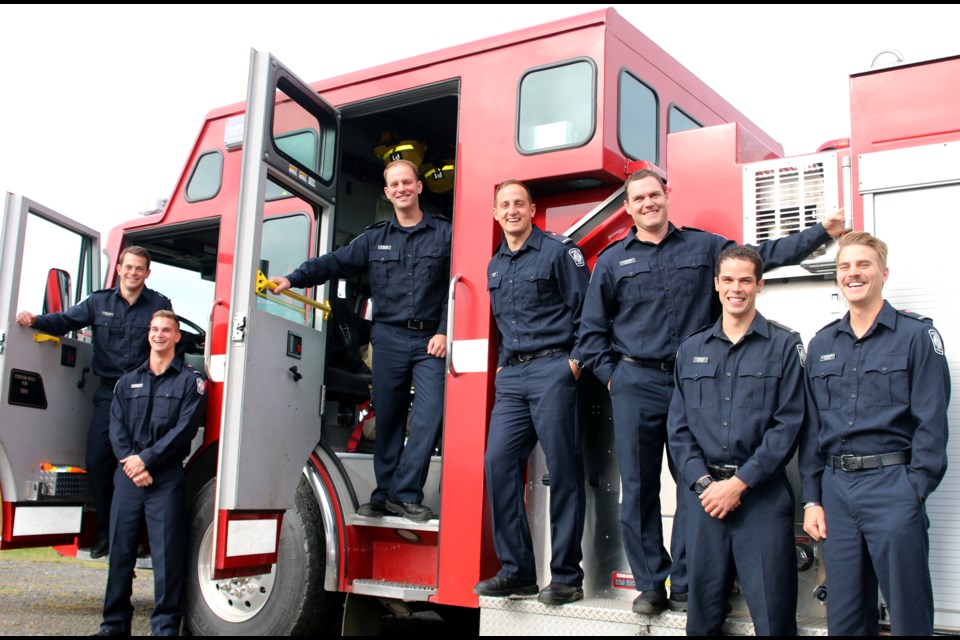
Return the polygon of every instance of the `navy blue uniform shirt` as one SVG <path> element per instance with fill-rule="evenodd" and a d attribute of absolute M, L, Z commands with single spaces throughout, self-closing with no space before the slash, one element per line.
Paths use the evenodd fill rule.
<path fill-rule="evenodd" d="M 110 441 L 118 461 L 132 454 L 138 454 L 148 470 L 155 466 L 175 462 L 180 464 L 190 451 L 190 444 L 197 432 L 202 413 L 199 409 L 204 399 L 205 386 L 203 376 L 176 356 L 165 371 L 158 376 L 154 375 L 147 361 L 121 377 L 114 390 L 114 400 L 111 406 Z"/>
<path fill-rule="evenodd" d="M 673 361 L 681 341 L 695 331 L 713 321 L 714 281 L 715 262 L 722 250 L 736 243 L 718 235 L 694 229 L 679 229 L 669 222 L 668 234 L 657 244 L 638 240 L 635 226 L 626 238 L 615 242 L 601 252 L 595 264 L 584 308 L 574 356 L 582 359 L 603 383 L 609 382 L 620 356 L 661 361 Z M 766 269 L 797 263 L 830 238 L 821 223 L 798 233 L 754 246 L 761 256 Z"/>
<path fill-rule="evenodd" d="M 589 281 L 589 271 L 580 248 L 567 237 L 552 233 L 544 233 L 534 224 L 530 235 L 517 252 L 511 251 L 504 238 L 488 265 L 488 288 L 494 315 L 499 331 L 498 367 L 503 367 L 511 357 L 519 353 L 529 353 L 553 347 L 572 348 L 579 323 L 582 305 Z"/>
<path fill-rule="evenodd" d="M 849 314 L 821 329 L 810 342 L 806 371 L 808 386 L 814 405 L 808 413 L 800 446 L 800 463 L 803 502 L 820 502 L 821 482 L 826 455 L 872 455 L 910 451 L 912 460 L 907 467 L 908 478 L 920 498 L 925 498 L 940 484 L 947 467 L 947 408 L 950 398 L 950 379 L 942 339 L 930 320 L 895 308 L 885 301 L 873 325 L 861 338 L 857 338 L 850 325 Z"/>
<path fill-rule="evenodd" d="M 449 220 L 424 212 L 422 221 L 412 227 L 401 227 L 394 215 L 390 222 L 381 222 L 370 226 L 349 244 L 334 251 L 307 261 L 286 277 L 294 288 L 319 285 L 333 278 L 350 277 L 368 272 L 372 292 L 374 321 L 404 326 L 409 321 L 437 322 L 438 326 L 436 333 L 446 333 L 448 281 L 450 276 L 450 260 L 452 228 Z"/>
<path fill-rule="evenodd" d="M 94 354 L 92 364 L 93 374 L 103 377 L 116 378 L 145 361 L 149 355 L 149 345 L 147 339 L 151 318 L 156 310 L 172 310 L 170 299 L 155 291 L 144 287 L 135 302 L 131 305 L 122 297 L 118 288 L 102 289 L 93 293 L 84 300 L 63 312 L 36 316 L 33 328 L 54 335 L 63 335 L 68 332 L 92 326 Z"/>
<path fill-rule="evenodd" d="M 793 454 L 804 417 L 803 347 L 798 333 L 767 320 L 758 312 L 747 332 L 737 344 L 733 345 L 723 332 L 721 318 L 712 326 L 695 333 L 682 343 L 678 352 L 675 371 L 675 387 L 668 416 L 669 445 L 687 486 L 709 473 L 706 464 L 739 466 L 736 476 L 752 488 L 781 472 Z"/>

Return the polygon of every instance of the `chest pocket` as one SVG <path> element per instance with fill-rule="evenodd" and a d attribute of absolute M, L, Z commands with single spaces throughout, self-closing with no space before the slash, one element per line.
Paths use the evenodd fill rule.
<path fill-rule="evenodd" d="M 99 313 L 95 318 L 93 325 L 93 336 L 95 341 L 99 339 L 102 344 L 106 343 L 112 340 L 116 340 L 122 337 L 123 326 L 120 318 L 113 316 L 105 316 Z"/>
<path fill-rule="evenodd" d="M 127 388 L 122 390 L 122 395 L 124 402 L 124 410 L 129 426 L 138 424 L 145 414 L 149 399 L 149 390 L 145 387 L 130 388 L 128 383 Z"/>
<path fill-rule="evenodd" d="M 910 386 L 908 370 L 908 354 L 885 354 L 870 357 L 864 362 L 862 383 L 860 391 L 864 401 L 869 406 L 883 406 L 904 405 L 908 403 Z"/>
<path fill-rule="evenodd" d="M 737 399 L 737 407 L 758 409 L 767 408 L 775 408 L 778 386 L 782 373 L 782 362 L 777 360 L 742 361 L 739 367 L 736 393 Z"/>
<path fill-rule="evenodd" d="M 556 278 L 552 277 L 552 269 L 550 265 L 538 265 L 528 270 L 524 270 L 517 281 L 517 296 L 525 303 L 531 305 L 540 305 L 549 303 L 559 297 L 559 291 Z"/>
<path fill-rule="evenodd" d="M 498 314 L 502 311 L 503 303 L 501 299 L 504 293 L 500 290 L 502 279 L 502 274 L 498 273 L 495 277 L 488 277 L 488 283 L 487 287 L 491 302 L 491 304 L 494 314 Z"/>
<path fill-rule="evenodd" d="M 680 374 L 680 380 L 683 390 L 687 407 L 701 409 L 712 408 L 715 403 L 714 398 L 716 394 L 717 380 L 717 363 L 694 363 L 684 365 Z"/>
<path fill-rule="evenodd" d="M 627 305 L 638 304 L 649 299 L 652 293 L 651 289 L 653 286 L 651 268 L 649 262 L 639 262 L 627 265 L 618 268 L 615 274 L 616 278 L 616 298 L 621 305 Z"/>
<path fill-rule="evenodd" d="M 813 393 L 819 409 L 829 409 L 836 410 L 842 408 L 844 399 L 842 374 L 843 374 L 843 362 L 836 360 L 808 363 L 811 369 L 811 378 L 813 382 Z"/>
<path fill-rule="evenodd" d="M 707 253 L 697 253 L 681 257 L 677 257 L 673 259 L 674 269 L 670 279 L 677 295 L 684 296 L 698 296 L 712 293 L 713 262 Z"/>
<path fill-rule="evenodd" d="M 174 389 L 169 391 L 159 391 L 155 394 L 151 419 L 152 426 L 157 425 L 154 435 L 155 440 L 159 439 L 176 424 L 176 421 L 179 416 L 182 398 L 178 395 Z"/>
<path fill-rule="evenodd" d="M 389 249 L 381 248 L 385 245 L 374 245 L 369 248 L 369 274 L 372 286 L 381 285 L 398 282 L 401 276 L 402 265 L 400 259 L 400 247 L 395 245 L 388 245 Z"/>
<path fill-rule="evenodd" d="M 445 282 L 449 275 L 450 247 L 441 243 L 430 243 L 417 248 L 416 277 L 425 279 L 431 282 Z"/>

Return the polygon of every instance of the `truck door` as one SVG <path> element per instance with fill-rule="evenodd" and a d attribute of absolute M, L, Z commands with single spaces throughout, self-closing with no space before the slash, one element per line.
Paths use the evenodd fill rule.
<path fill-rule="evenodd" d="M 51 336 L 15 324 L 18 311 L 25 310 L 34 313 L 61 311 L 89 295 L 100 277 L 98 233 L 30 200 L 7 193 L 0 235 L 0 390 L 0 494 L 2 498 L 0 549 L 68 544 L 80 533 L 87 486 L 84 469 L 86 435 L 93 407 L 92 398 L 97 385 L 91 370 L 92 344 L 73 336 Z"/>
<path fill-rule="evenodd" d="M 306 307 L 307 319 L 272 313 L 263 304 L 264 291 L 255 291 L 258 273 L 264 265 L 261 257 L 265 192 L 278 187 L 301 199 L 314 213 L 320 248 L 330 245 L 330 221 L 335 198 L 340 114 L 271 55 L 253 50 L 244 124 L 242 162 L 231 299 L 217 493 L 214 572 L 218 576 L 266 572 L 276 560 L 283 511 L 293 506 L 296 487 L 304 465 L 321 436 L 326 335 L 325 311 Z M 291 129 L 316 131 L 317 148 L 300 154 L 280 141 Z"/>

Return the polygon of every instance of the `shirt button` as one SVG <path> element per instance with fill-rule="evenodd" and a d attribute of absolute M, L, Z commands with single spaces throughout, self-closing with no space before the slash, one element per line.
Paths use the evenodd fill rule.
<path fill-rule="evenodd" d="M 880 369 L 884 372 L 888 371 L 887 370 L 887 367 L 883 367 Z"/>
<path fill-rule="evenodd" d="M 726 421 L 725 420 L 722 424 L 723 427 L 727 427 L 728 426 L 728 422 Z"/>
<path fill-rule="evenodd" d="M 723 448 L 722 446 L 722 450 L 727 452 L 728 448 L 724 446 Z"/>
<path fill-rule="evenodd" d="M 729 396 L 725 397 L 724 400 L 725 402 L 729 402 L 730 398 Z"/>
<path fill-rule="evenodd" d="M 848 425 L 852 426 L 854 423 L 851 419 L 849 422 L 848 420 Z"/>
<path fill-rule="evenodd" d="M 852 372 L 856 372 L 857 370 L 856 366 L 855 368 L 854 366 L 852 369 Z"/>
<path fill-rule="evenodd" d="M 844 445 L 848 444 L 848 440 L 847 439 L 843 439 L 842 441 L 842 445 L 843 443 Z"/>
<path fill-rule="evenodd" d="M 731 372 L 726 372 L 726 376 L 729 377 L 732 375 Z"/>
<path fill-rule="evenodd" d="M 855 394 L 851 394 L 851 398 L 856 398 L 856 394 L 854 393 Z"/>
<path fill-rule="evenodd" d="M 854 342 L 854 347 L 859 347 L 861 343 L 860 342 L 856 342 L 855 344 Z"/>

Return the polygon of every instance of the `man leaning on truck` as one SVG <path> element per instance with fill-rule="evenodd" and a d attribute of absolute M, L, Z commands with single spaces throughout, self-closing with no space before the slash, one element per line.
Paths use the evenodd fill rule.
<path fill-rule="evenodd" d="M 21 310 L 16 319 L 19 325 L 56 335 L 93 326 L 93 373 L 100 377 L 100 384 L 94 394 L 94 411 L 89 427 L 86 451 L 86 462 L 93 502 L 96 510 L 98 541 L 89 553 L 92 558 L 101 558 L 109 552 L 109 521 L 113 491 L 113 475 L 117 465 L 109 440 L 110 407 L 116 382 L 122 374 L 145 361 L 149 353 L 148 334 L 151 318 L 156 310 L 172 310 L 171 302 L 167 297 L 146 287 L 144 282 L 150 277 L 150 255 L 140 246 L 128 246 L 119 255 L 116 270 L 118 281 L 117 287 L 95 291 L 83 301 L 63 312 L 40 315 Z"/>
<path fill-rule="evenodd" d="M 368 273 L 374 302 L 374 313 L 371 340 L 373 346 L 372 397 L 377 420 L 374 460 L 376 487 L 368 502 L 358 507 L 358 516 L 381 517 L 388 512 L 416 521 L 426 521 L 434 517 L 432 510 L 421 502 L 430 460 L 440 430 L 443 414 L 447 311 L 447 281 L 449 277 L 452 225 L 448 219 L 425 212 L 418 206 L 422 186 L 416 165 L 403 159 L 390 162 L 384 171 L 385 193 L 395 209 L 392 219 L 371 225 L 348 245 L 303 263 L 298 269 L 284 277 L 271 277 L 274 295 L 288 288 L 320 285 L 329 280 Z M 410 413 L 410 435 L 405 446 L 408 409 Z M 410 408 L 411 381 L 416 391 Z"/>

